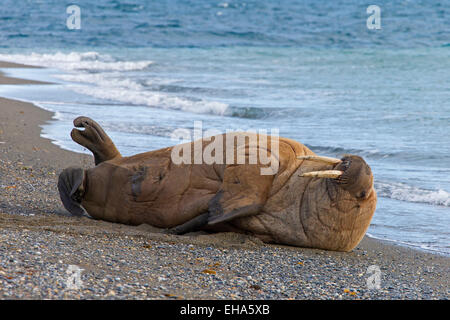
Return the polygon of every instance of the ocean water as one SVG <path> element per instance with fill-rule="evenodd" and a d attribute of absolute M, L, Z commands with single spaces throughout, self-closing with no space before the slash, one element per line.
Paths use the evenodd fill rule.
<path fill-rule="evenodd" d="M 202 121 L 203 130 L 279 130 L 280 135 L 300 141 L 320 155 L 335 156 L 350 153 L 363 156 L 373 170 L 378 198 L 377 209 L 368 232 L 370 236 L 450 255 L 450 1 L 376 1 L 381 10 L 381 30 L 369 30 L 366 25 L 368 3 L 360 1 L 205 1 L 106 1 L 76 1 L 81 11 L 81 30 L 69 30 L 66 25 L 66 3 L 59 1 L 17 1 L 3 0 L 0 4 L 0 59 L 47 67 L 43 69 L 2 69 L 11 76 L 50 81 L 55 85 L 0 86 L 0 95 L 32 102 L 55 113 L 54 119 L 43 128 L 43 135 L 62 147 L 79 152 L 87 152 L 70 140 L 69 134 L 74 117 L 81 115 L 92 117 L 103 125 L 123 154 L 129 155 L 176 144 L 170 135 L 178 128 L 192 129 L 195 121 Z"/>

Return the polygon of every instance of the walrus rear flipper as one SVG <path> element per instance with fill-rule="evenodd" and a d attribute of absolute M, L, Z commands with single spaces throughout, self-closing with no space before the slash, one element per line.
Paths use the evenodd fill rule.
<path fill-rule="evenodd" d="M 80 168 L 68 168 L 63 170 L 59 176 L 58 183 L 58 190 L 62 201 L 65 208 L 72 214 L 76 216 L 80 216 L 84 214 L 84 210 L 81 206 L 81 199 L 83 195 L 84 191 L 83 183 L 84 179 L 84 170 Z"/>
<path fill-rule="evenodd" d="M 89 149 L 93 153 L 95 161 L 95 165 L 97 165 L 104 161 L 110 160 L 117 157 L 121 157 L 120 153 L 110 138 L 97 122 L 87 117 L 82 116 L 74 119 L 74 126 L 78 128 L 84 128 L 84 130 L 73 129 L 71 133 L 72 139 L 79 144 Z"/>

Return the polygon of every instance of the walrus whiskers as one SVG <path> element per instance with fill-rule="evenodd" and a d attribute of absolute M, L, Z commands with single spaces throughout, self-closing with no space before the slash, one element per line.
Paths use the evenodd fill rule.
<path fill-rule="evenodd" d="M 339 177 L 345 172 L 338 170 L 325 170 L 321 171 L 315 171 L 304 173 L 299 176 L 303 177 L 307 177 L 326 178 L 332 178 L 334 179 Z"/>
<path fill-rule="evenodd" d="M 341 161 L 340 159 L 322 156 L 308 155 L 304 156 L 298 156 L 297 159 L 303 160 L 307 160 L 320 162 L 324 162 L 329 164 L 333 164 L 333 165 L 341 163 Z"/>

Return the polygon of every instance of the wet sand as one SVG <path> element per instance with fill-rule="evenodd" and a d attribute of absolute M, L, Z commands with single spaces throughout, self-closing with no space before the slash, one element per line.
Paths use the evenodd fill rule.
<path fill-rule="evenodd" d="M 365 237 L 355 250 L 347 253 L 265 244 L 255 238 L 231 233 L 210 234 L 196 233 L 183 236 L 165 235 L 159 230 L 145 225 L 134 227 L 94 220 L 87 217 L 78 218 L 70 216 L 61 204 L 56 186 L 58 174 L 63 169 L 70 166 L 92 167 L 93 156 L 63 150 L 40 136 L 41 126 L 52 117 L 51 113 L 28 103 L 0 98 L 0 299 L 248 299 L 449 299 L 450 258 Z M 82 268 L 79 286 L 70 289 L 68 268 L 72 265 Z M 380 271 L 380 288 L 369 288 L 367 282 L 374 274 L 367 269 L 374 264 Z M 0 76 L 0 84 L 34 84 L 39 82 Z M 0 62 L 0 68 L 25 66 Z"/>
<path fill-rule="evenodd" d="M 46 82 L 36 81 L 17 78 L 5 76 L 5 75 L 0 73 L 0 85 L 3 84 L 49 84 Z M 3 68 L 39 68 L 39 67 L 20 64 L 0 61 L 0 69 Z"/>

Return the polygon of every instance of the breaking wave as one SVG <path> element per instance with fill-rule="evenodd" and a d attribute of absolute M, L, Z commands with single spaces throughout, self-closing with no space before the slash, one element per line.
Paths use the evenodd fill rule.
<path fill-rule="evenodd" d="M 384 182 L 375 182 L 375 188 L 379 197 L 384 197 L 402 201 L 421 203 L 450 207 L 450 193 L 446 191 L 441 189 L 437 190 L 431 190 L 423 189 L 402 183 Z"/>
<path fill-rule="evenodd" d="M 148 68 L 153 62 L 148 60 L 140 61 L 117 61 L 108 55 L 95 52 L 78 52 L 64 53 L 58 52 L 53 54 L 44 54 L 32 53 L 28 55 L 18 54 L 11 55 L 5 54 L 0 54 L 0 60 L 59 69 L 66 73 L 53 75 L 54 77 L 68 82 L 67 87 L 75 92 L 116 103 L 118 102 L 131 105 L 138 105 L 197 113 L 219 115 L 227 115 L 228 104 L 220 102 L 181 96 L 164 92 L 149 90 L 147 83 L 141 83 L 127 74 L 127 71 L 139 71 Z"/>
<path fill-rule="evenodd" d="M 119 61 L 106 54 L 101 54 L 94 51 L 92 52 L 77 52 L 65 53 L 59 52 L 51 54 L 41 54 L 37 53 L 25 54 L 0 54 L 0 60 L 36 66 L 48 67 L 68 71 L 84 70 L 92 72 L 99 71 L 129 71 L 142 70 L 150 66 L 153 62 L 148 60 L 140 61 Z"/>

